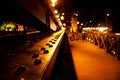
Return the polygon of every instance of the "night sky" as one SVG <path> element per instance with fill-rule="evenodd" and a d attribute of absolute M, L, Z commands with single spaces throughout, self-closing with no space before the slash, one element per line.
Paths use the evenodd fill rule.
<path fill-rule="evenodd" d="M 58 2 L 58 9 L 62 11 L 66 11 L 67 13 L 71 13 L 75 11 L 79 11 L 79 14 L 81 21 L 88 21 L 92 19 L 93 19 L 97 22 L 101 21 L 105 22 L 105 18 L 107 13 L 111 14 L 110 15 L 110 20 L 112 21 L 112 25 L 114 29 L 118 32 L 120 32 L 120 10 L 119 12 L 120 8 L 119 10 L 120 7 L 119 0 L 57 0 Z M 8 10 L 7 12 L 7 9 L 4 7 L 9 7 L 13 5 L 9 4 L 10 1 L 8 0 L 9 1 L 5 0 L 1 0 L 5 2 L 7 1 L 7 4 L 6 5 L 2 5 L 1 3 L 0 7 L 1 11 L 4 10 L 5 10 L 7 15 L 9 13 L 12 12 Z"/>
<path fill-rule="evenodd" d="M 107 13 L 111 14 L 110 15 L 110 20 L 112 21 L 112 25 L 115 30 L 117 30 L 117 32 L 120 32 L 120 28 L 119 30 L 120 24 L 119 20 L 120 18 L 119 6 L 120 7 L 119 1 L 115 0 L 61 0 L 60 4 L 61 3 L 62 4 L 60 9 L 63 8 L 69 12 L 79 11 L 79 14 L 81 15 L 79 15 L 81 18 L 82 19 L 85 21 L 92 19 L 95 19 L 97 21 L 101 21 L 105 22 L 105 18 Z"/>

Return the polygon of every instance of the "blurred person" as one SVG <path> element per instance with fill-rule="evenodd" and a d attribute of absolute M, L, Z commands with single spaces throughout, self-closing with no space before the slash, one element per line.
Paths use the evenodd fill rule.
<path fill-rule="evenodd" d="M 71 41 L 76 40 L 77 40 L 77 36 L 78 30 L 77 32 L 77 27 L 73 27 L 75 26 L 71 27 L 70 28 L 70 34 L 71 32 L 70 40 L 73 40 Z"/>
<path fill-rule="evenodd" d="M 81 40 L 82 40 L 82 27 L 80 25 L 78 28 L 78 39 Z"/>

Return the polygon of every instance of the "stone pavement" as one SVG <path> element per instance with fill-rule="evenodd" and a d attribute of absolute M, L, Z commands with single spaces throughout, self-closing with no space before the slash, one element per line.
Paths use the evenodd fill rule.
<path fill-rule="evenodd" d="M 70 47 L 71 51 L 74 64 L 76 75 L 78 80 L 120 80 L 120 61 L 119 61 L 113 56 L 112 56 L 108 53 L 106 53 L 105 49 L 98 48 L 97 46 L 87 41 L 81 41 L 79 40 L 75 41 L 71 41 L 69 40 Z"/>

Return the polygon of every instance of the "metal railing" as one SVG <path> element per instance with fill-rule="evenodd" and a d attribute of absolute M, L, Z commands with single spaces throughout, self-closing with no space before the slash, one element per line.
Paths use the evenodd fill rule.
<path fill-rule="evenodd" d="M 102 48 L 106 49 L 106 52 L 111 54 L 117 57 L 118 60 L 120 60 L 120 34 L 118 33 L 113 33 L 108 30 L 102 31 L 96 30 L 96 28 L 91 28 L 93 29 L 90 28 L 88 29 L 84 29 L 85 33 L 85 35 L 86 39 L 99 47 Z"/>

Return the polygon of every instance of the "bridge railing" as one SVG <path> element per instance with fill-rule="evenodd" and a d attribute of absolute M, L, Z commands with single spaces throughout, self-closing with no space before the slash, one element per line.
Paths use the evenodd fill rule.
<path fill-rule="evenodd" d="M 85 33 L 86 39 L 99 47 L 102 48 L 106 49 L 106 52 L 111 54 L 115 56 L 115 58 L 116 56 L 119 61 L 120 59 L 120 33 L 112 33 L 110 28 L 104 27 L 105 28 L 101 27 L 97 28 L 99 27 L 94 27 L 90 28 L 92 27 L 86 27 L 88 28 L 83 28 L 83 30 Z"/>

